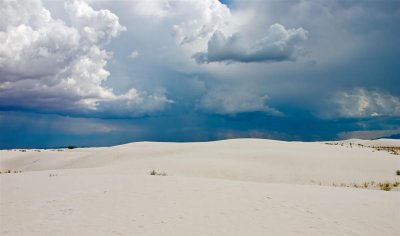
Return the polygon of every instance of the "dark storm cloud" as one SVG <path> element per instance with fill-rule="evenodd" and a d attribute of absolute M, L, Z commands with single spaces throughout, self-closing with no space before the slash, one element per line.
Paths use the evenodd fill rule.
<path fill-rule="evenodd" d="M 65 147 L 69 145 L 82 146 L 107 146 L 136 141 L 159 141 L 176 142 L 205 141 L 232 138 L 265 138 L 283 140 L 301 140 L 305 141 L 328 140 L 335 140 L 341 138 L 377 138 L 395 134 L 400 126 L 400 119 L 392 119 L 381 117 L 377 119 L 346 119 L 322 120 L 301 112 L 284 117 L 273 116 L 263 113 L 252 112 L 238 114 L 234 116 L 201 114 L 191 112 L 183 113 L 178 117 L 173 114 L 143 118 L 127 119 L 105 119 L 64 117 L 57 115 L 20 112 L 0 111 L 0 128 L 2 132 L 0 136 L 0 148 L 55 147 Z M 359 132 L 363 129 L 370 130 L 367 132 Z"/>

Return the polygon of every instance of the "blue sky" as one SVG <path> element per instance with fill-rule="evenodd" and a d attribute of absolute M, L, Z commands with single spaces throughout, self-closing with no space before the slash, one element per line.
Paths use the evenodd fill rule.
<path fill-rule="evenodd" d="M 371 1 L 315 1 L 203 0 L 161 0 L 147 1 L 69 0 L 63 1 L 41 0 L 0 1 L 0 148 L 26 147 L 105 146 L 141 140 L 166 141 L 202 141 L 245 137 L 311 141 L 316 140 L 333 140 L 349 138 L 375 138 L 400 135 L 400 63 L 398 59 L 400 52 L 400 0 Z"/>

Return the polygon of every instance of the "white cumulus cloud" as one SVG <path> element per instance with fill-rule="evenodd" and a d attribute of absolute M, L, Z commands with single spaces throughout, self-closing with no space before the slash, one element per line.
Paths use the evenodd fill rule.
<path fill-rule="evenodd" d="M 384 92 L 372 90 L 368 90 L 364 88 L 356 88 L 349 91 L 341 91 L 337 93 L 333 99 L 333 101 L 337 108 L 335 116 L 346 117 L 366 117 L 389 116 L 400 116 L 400 98 Z"/>
<path fill-rule="evenodd" d="M 302 28 L 292 29 L 285 29 L 285 27 L 279 24 L 275 24 L 270 26 L 265 36 L 259 39 L 253 39 L 240 32 L 239 32 L 227 37 L 221 31 L 216 31 L 208 42 L 208 46 L 207 51 L 197 53 L 193 55 L 194 59 L 199 63 L 222 62 L 241 62 L 246 63 L 253 62 L 278 61 L 295 60 L 300 54 L 302 47 L 302 43 L 307 40 L 307 36 L 308 32 Z"/>
<path fill-rule="evenodd" d="M 181 45 L 195 41 L 204 38 L 208 38 L 215 30 L 223 28 L 232 23 L 232 16 L 228 7 L 217 0 L 153 0 L 149 1 L 145 0 L 138 0 L 136 1 L 126 3 L 127 7 L 132 9 L 134 13 L 140 16 L 147 17 L 161 24 L 172 24 L 172 32 Z"/>
<path fill-rule="evenodd" d="M 112 57 L 112 53 L 105 51 L 104 46 L 127 29 L 119 23 L 119 17 L 108 10 L 95 10 L 85 2 L 81 0 L 73 0 L 65 2 L 65 11 L 69 19 L 69 23 L 53 18 L 50 11 L 44 7 L 40 0 L 7 0 L 0 3 L 0 105 L 4 106 L 61 112 L 88 112 L 93 111 L 106 112 L 105 108 L 111 103 L 120 102 L 131 114 L 150 112 L 162 109 L 169 101 L 164 94 L 154 95 L 132 89 L 125 94 L 115 94 L 112 89 L 103 85 L 111 73 L 106 68 L 108 60 Z M 135 90 L 135 97 L 131 92 Z"/>
<path fill-rule="evenodd" d="M 128 57 L 132 59 L 134 59 L 138 57 L 140 55 L 138 51 L 136 50 L 132 51 L 132 52 Z"/>

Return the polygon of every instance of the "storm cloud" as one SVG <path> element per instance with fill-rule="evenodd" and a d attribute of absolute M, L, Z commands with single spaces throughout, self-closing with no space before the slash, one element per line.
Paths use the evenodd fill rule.
<path fill-rule="evenodd" d="M 208 0 L 144 0 L 122 1 L 87 0 L 0 0 L 0 126 L 3 131 L 0 135 L 3 146 L 21 146 L 41 140 L 44 146 L 62 144 L 63 140 L 81 140 L 90 136 L 91 140 L 88 145 L 117 143 L 140 140 L 178 141 L 211 140 L 232 137 L 261 137 L 291 140 L 323 140 L 350 137 L 376 137 L 395 134 L 400 126 L 399 60 L 400 50 L 400 0 L 372 1 L 286 1 L 232 0 L 228 1 Z M 17 135 L 22 129 L 32 139 L 26 140 Z M 68 127 L 78 127 L 77 129 L 55 130 L 63 123 Z M 43 129 L 46 123 L 53 124 L 52 131 Z M 67 130 L 83 130 L 73 134 Z M 38 118 L 42 123 L 30 122 Z M 105 132 L 95 132 L 97 128 Z"/>

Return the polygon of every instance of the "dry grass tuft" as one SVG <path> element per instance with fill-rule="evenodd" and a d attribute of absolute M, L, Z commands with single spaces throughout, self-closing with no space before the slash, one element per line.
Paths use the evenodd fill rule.
<path fill-rule="evenodd" d="M 386 151 L 390 153 L 391 154 L 396 155 L 400 155 L 400 147 L 391 147 L 387 146 L 389 147 L 377 146 L 379 147 L 372 147 L 374 148 L 378 151 Z"/>
<path fill-rule="evenodd" d="M 153 169 L 152 172 L 151 170 L 149 174 L 155 176 L 166 176 L 168 175 L 164 172 L 157 172 L 157 171 Z"/>
<path fill-rule="evenodd" d="M 332 183 L 331 186 L 336 187 L 349 187 L 358 188 L 371 189 L 389 191 L 393 190 L 398 191 L 400 190 L 400 182 L 397 181 L 393 182 L 388 181 L 384 182 L 375 183 L 375 181 L 368 181 L 366 182 L 361 183 L 363 184 L 351 183 L 353 184 L 339 183 L 341 184 L 336 183 Z"/>
<path fill-rule="evenodd" d="M 0 174 L 5 174 L 18 173 L 22 173 L 22 170 L 15 170 L 7 169 L 9 170 L 1 171 L 0 170 Z"/>
<path fill-rule="evenodd" d="M 379 185 L 380 189 L 386 191 L 390 191 L 392 188 L 392 184 L 388 182 L 384 182 L 386 183 L 380 183 Z"/>

